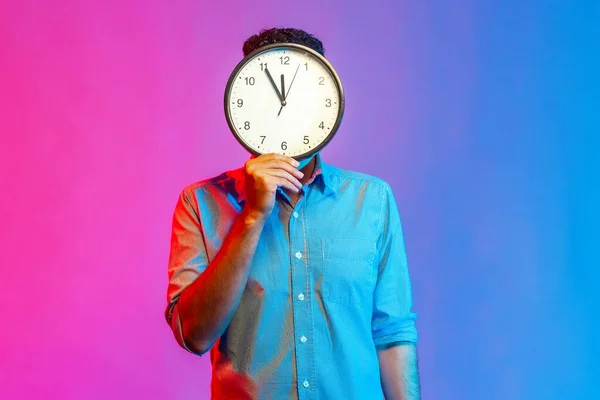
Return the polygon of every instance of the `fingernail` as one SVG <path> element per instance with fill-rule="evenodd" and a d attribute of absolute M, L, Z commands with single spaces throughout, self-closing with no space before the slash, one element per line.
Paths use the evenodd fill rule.
<path fill-rule="evenodd" d="M 294 160 L 294 164 L 296 167 L 300 165 L 300 163 L 296 160 Z"/>

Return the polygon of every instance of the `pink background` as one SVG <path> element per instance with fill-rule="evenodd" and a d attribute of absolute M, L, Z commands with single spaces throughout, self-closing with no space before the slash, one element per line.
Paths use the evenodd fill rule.
<path fill-rule="evenodd" d="M 178 348 L 163 317 L 171 217 L 178 193 L 187 184 L 242 165 L 248 156 L 228 131 L 221 108 L 224 84 L 241 55 L 242 42 L 257 30 L 273 26 L 295 26 L 317 34 L 325 43 L 326 55 L 339 72 L 346 91 L 347 108 L 340 133 L 323 154 L 330 164 L 379 176 L 392 184 L 403 218 L 418 318 L 423 393 L 429 399 L 595 398 L 598 350 L 594 305 L 600 303 L 590 282 L 598 282 L 597 233 L 584 226 L 598 219 L 585 213 L 598 203 L 598 191 L 587 192 L 598 171 L 581 137 L 600 131 L 596 109 L 585 104 L 598 104 L 597 57 L 598 7 L 508 1 L 494 7 L 478 2 L 433 2 L 257 1 L 56 1 L 29 0 L 0 2 L 0 186 L 1 261 L 0 398 L 27 399 L 208 399 L 209 357 L 197 358 Z"/>

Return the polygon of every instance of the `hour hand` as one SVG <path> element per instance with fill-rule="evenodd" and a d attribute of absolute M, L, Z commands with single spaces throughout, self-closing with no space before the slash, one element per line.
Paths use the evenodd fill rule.
<path fill-rule="evenodd" d="M 271 75 L 268 69 L 266 68 L 265 67 L 265 71 L 267 75 L 269 80 L 276 92 L 280 100 L 282 105 L 285 105 L 285 100 L 278 88 Z"/>

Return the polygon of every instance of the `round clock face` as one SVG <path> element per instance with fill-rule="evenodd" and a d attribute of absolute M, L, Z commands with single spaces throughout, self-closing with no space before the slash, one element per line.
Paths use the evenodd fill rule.
<path fill-rule="evenodd" d="M 279 44 L 266 46 L 245 57 L 234 70 L 227 84 L 225 95 L 225 112 L 228 123 L 235 137 L 247 150 L 256 155 L 271 153 L 277 153 L 300 159 L 306 158 L 320 150 L 330 141 L 340 124 L 344 108 L 344 99 L 342 87 L 338 75 L 326 59 L 312 49 L 296 44 Z"/>

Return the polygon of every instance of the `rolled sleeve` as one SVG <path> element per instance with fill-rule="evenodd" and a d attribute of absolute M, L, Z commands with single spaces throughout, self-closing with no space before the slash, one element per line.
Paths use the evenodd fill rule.
<path fill-rule="evenodd" d="M 197 201 L 186 187 L 181 193 L 177 202 L 173 216 L 172 229 L 168 267 L 168 274 L 169 282 L 167 292 L 167 306 L 165 312 L 165 317 L 173 332 L 178 344 L 189 352 L 193 353 L 185 343 L 182 328 L 182 322 L 179 314 L 178 305 L 179 297 L 183 290 L 203 273 L 208 263 L 208 258 L 201 227 Z"/>
<path fill-rule="evenodd" d="M 412 312 L 412 294 L 404 241 L 399 212 L 393 194 L 389 185 L 385 184 L 382 199 L 381 222 L 381 234 L 378 244 L 378 274 L 376 287 L 374 293 L 372 325 L 372 337 L 376 346 L 384 346 L 396 342 L 406 342 L 415 343 L 417 339 L 417 331 L 415 325 L 416 314 Z"/>

